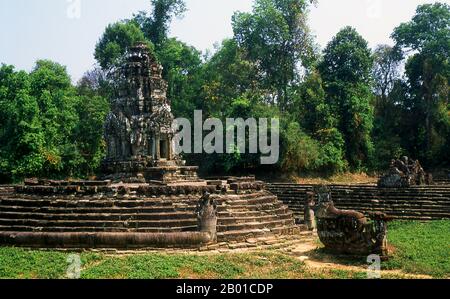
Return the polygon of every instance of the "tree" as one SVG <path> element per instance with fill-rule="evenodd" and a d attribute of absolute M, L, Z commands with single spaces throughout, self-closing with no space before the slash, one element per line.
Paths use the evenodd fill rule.
<path fill-rule="evenodd" d="M 202 89 L 203 82 L 202 75 L 202 69 L 203 65 L 200 52 L 195 48 L 173 38 L 167 38 L 160 47 L 158 53 L 159 60 L 164 69 L 163 76 L 168 81 L 168 92 L 167 96 L 171 100 L 173 111 L 176 117 L 188 117 L 193 116 L 193 111 L 201 106 L 201 100 L 200 96 Z"/>
<path fill-rule="evenodd" d="M 79 153 L 79 161 L 73 165 L 74 167 L 74 174 L 81 176 L 87 176 L 95 174 L 104 158 L 106 150 L 106 145 L 103 138 L 105 119 L 110 110 L 109 103 L 106 98 L 99 96 L 80 96 L 76 110 L 79 121 L 73 131 L 71 139 L 76 148 L 76 152 Z"/>
<path fill-rule="evenodd" d="M 108 73 L 103 70 L 99 67 L 95 67 L 95 68 L 86 72 L 81 79 L 77 82 L 77 89 L 79 94 L 90 97 L 99 96 L 109 99 L 113 96 L 114 90 L 108 77 Z"/>
<path fill-rule="evenodd" d="M 208 115 L 221 118 L 227 116 L 227 111 L 234 100 L 240 97 L 244 97 L 255 102 L 261 98 L 261 92 L 258 88 L 258 72 L 255 64 L 246 59 L 242 49 L 239 47 L 234 39 L 227 39 L 223 41 L 221 46 L 216 52 L 205 64 L 202 70 L 204 79 L 203 92 L 204 103 L 203 108 Z"/>
<path fill-rule="evenodd" d="M 313 170 L 326 174 L 331 174 L 343 171 L 346 167 L 344 152 L 345 145 L 342 135 L 336 127 L 338 124 L 336 116 L 333 113 L 332 107 L 326 97 L 326 93 L 323 87 L 323 82 L 318 70 L 312 70 L 306 79 L 299 87 L 299 92 L 298 99 L 295 104 L 293 113 L 295 114 L 305 132 L 314 138 L 319 143 L 319 154 Z"/>
<path fill-rule="evenodd" d="M 387 99 L 394 86 L 395 82 L 400 78 L 400 71 L 399 69 L 402 58 L 402 56 L 398 48 L 392 47 L 388 45 L 380 45 L 375 49 L 374 56 L 374 63 L 373 72 L 375 92 L 380 99 L 379 103 L 383 105 Z"/>
<path fill-rule="evenodd" d="M 432 53 L 439 56 L 448 56 L 450 51 L 450 45 L 448 42 L 449 35 L 450 11 L 450 5 L 448 4 L 436 2 L 438 3 L 419 5 L 411 21 L 402 24 L 394 29 L 392 36 L 399 46 L 403 47 L 407 50 L 415 50 L 413 51 Z"/>
<path fill-rule="evenodd" d="M 134 19 L 139 24 L 147 38 L 158 48 L 166 40 L 168 33 L 170 24 L 174 16 L 178 17 L 183 15 L 186 10 L 186 5 L 184 0 L 151 0 L 152 8 L 152 13 L 150 15 L 142 11 L 135 15 Z"/>
<path fill-rule="evenodd" d="M 315 70 L 310 73 L 302 84 L 299 85 L 298 99 L 295 103 L 293 111 L 297 116 L 303 129 L 305 129 L 308 134 L 315 134 L 319 131 L 325 129 L 330 129 L 336 127 L 337 121 L 332 112 L 332 108 L 330 104 L 327 100 L 325 91 L 323 87 L 323 82 L 319 72 Z"/>
<path fill-rule="evenodd" d="M 324 52 L 323 60 L 319 67 L 323 79 L 327 97 L 331 102 L 333 109 L 337 114 L 338 122 L 338 128 L 344 137 L 346 150 L 346 158 L 350 165 L 354 169 L 359 169 L 368 163 L 372 154 L 373 148 L 370 136 L 373 124 L 373 109 L 370 103 L 372 95 L 371 90 L 371 73 L 373 62 L 370 49 L 368 47 L 368 43 L 352 27 L 344 27 L 333 39 L 327 46 Z"/>
<path fill-rule="evenodd" d="M 391 89 L 387 95 L 385 100 L 381 100 L 381 96 L 377 95 L 377 100 L 375 105 L 374 124 L 372 135 L 375 147 L 375 156 L 374 154 L 375 165 L 378 170 L 383 170 L 387 169 L 392 158 L 411 155 L 407 150 L 409 143 L 413 143 L 416 138 L 415 133 L 410 131 L 410 124 L 416 121 L 412 118 L 409 110 L 405 104 L 409 102 L 408 86 L 406 82 L 399 78 L 394 81 Z"/>
<path fill-rule="evenodd" d="M 42 170 L 42 174 L 49 174 L 64 173 L 64 171 L 73 172 L 75 168 L 68 169 L 68 164 L 71 156 L 76 155 L 77 149 L 73 147 L 73 143 L 70 137 L 78 121 L 78 116 L 76 112 L 76 107 L 78 100 L 76 92 L 71 83 L 71 79 L 67 73 L 66 67 L 54 62 L 47 60 L 41 60 L 36 62 L 36 66 L 30 74 L 30 95 L 35 98 L 38 104 L 41 123 L 45 135 L 44 139 L 45 141 L 44 146 L 41 150 L 45 158 L 45 163 Z"/>
<path fill-rule="evenodd" d="M 388 45 L 378 45 L 374 52 L 374 64 L 372 72 L 374 80 L 375 103 L 374 104 L 375 111 L 374 118 L 374 128 L 372 134 L 373 139 L 376 150 L 374 157 L 377 169 L 385 169 L 389 167 L 389 163 L 393 157 L 399 157 L 406 154 L 402 145 L 402 127 L 401 123 L 404 117 L 403 109 L 400 103 L 407 97 L 406 90 L 404 87 L 404 83 L 401 79 L 400 68 L 401 62 L 403 58 L 399 47 L 392 47 Z"/>
<path fill-rule="evenodd" d="M 316 168 L 320 153 L 320 146 L 317 141 L 316 141 L 302 131 L 298 123 L 294 122 L 291 122 L 283 132 L 283 158 L 281 164 L 281 170 L 289 172 L 296 172 L 312 170 Z"/>
<path fill-rule="evenodd" d="M 22 71 L 16 72 L 12 66 L 0 66 L 0 108 L 2 112 L 0 119 L 0 181 L 17 181 L 26 177 L 36 176 L 41 177 L 60 178 L 70 176 L 85 177 L 93 174 L 99 165 L 104 153 L 104 145 L 102 141 L 102 129 L 105 117 L 109 109 L 106 99 L 88 93 L 87 88 L 83 89 L 84 95 L 80 95 L 72 84 L 65 67 L 57 63 L 46 60 L 40 60 L 29 74 Z"/>
<path fill-rule="evenodd" d="M 103 137 L 104 131 L 104 124 L 107 116 L 110 111 L 109 98 L 112 97 L 113 92 L 104 72 L 101 69 L 97 68 L 86 73 L 78 83 L 76 88 L 79 99 L 76 109 L 78 115 L 79 121 L 74 129 L 72 140 L 77 147 L 80 154 L 79 157 L 78 172 L 82 175 L 92 175 L 96 173 L 106 152 L 106 145 Z"/>
<path fill-rule="evenodd" d="M 447 110 L 450 79 L 449 55 L 450 51 L 450 8 L 449 4 L 436 3 L 420 5 L 411 21 L 402 24 L 395 29 L 392 35 L 398 46 L 404 50 L 406 54 L 410 54 L 406 64 L 406 73 L 410 87 L 409 92 L 412 96 L 409 109 L 415 120 L 413 129 L 419 137 L 416 144 L 410 147 L 410 151 L 428 163 L 437 159 L 436 154 L 441 152 L 446 142 L 443 137 L 448 129 L 449 119 Z"/>
<path fill-rule="evenodd" d="M 301 0 L 256 0 L 252 13 L 245 13 L 239 12 L 235 13 L 232 19 L 232 23 L 235 39 L 240 47 L 244 49 L 248 59 L 257 64 L 262 76 L 264 88 L 275 91 L 275 97 L 272 97 L 272 102 L 276 103 L 285 111 L 290 100 L 288 90 L 290 85 L 298 76 L 298 66 L 301 62 L 304 67 L 308 67 L 315 56 L 307 22 L 307 10 L 311 1 Z"/>
<path fill-rule="evenodd" d="M 22 71 L 16 73 L 13 66 L 2 65 L 0 69 L 0 107 L 2 112 L 0 118 L 0 181 L 7 182 L 13 181 L 25 175 L 36 175 L 40 173 L 45 162 L 45 158 L 43 154 L 44 142 L 44 132 L 42 127 L 38 103 L 34 97 L 30 96 L 30 79 L 28 74 Z"/>
<path fill-rule="evenodd" d="M 129 48 L 139 42 L 143 42 L 147 43 L 150 49 L 153 49 L 153 45 L 147 40 L 136 22 L 132 21 L 122 21 L 107 26 L 95 49 L 95 58 L 103 70 L 107 71 L 113 68 L 120 62 L 120 58 L 126 53 Z"/>

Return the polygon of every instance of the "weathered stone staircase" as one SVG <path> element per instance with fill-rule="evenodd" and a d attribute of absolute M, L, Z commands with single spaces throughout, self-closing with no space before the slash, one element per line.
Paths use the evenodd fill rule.
<path fill-rule="evenodd" d="M 184 194 L 155 196 L 145 195 L 142 190 L 130 190 L 126 192 L 106 195 L 98 191 L 92 194 L 82 194 L 78 193 L 70 194 L 35 194 L 15 192 L 12 187 L 0 187 L 0 232 L 55 232 L 60 233 L 71 232 L 122 232 L 157 233 L 194 232 L 198 230 L 196 214 L 196 208 L 201 194 Z M 248 239 L 257 238 L 264 240 L 273 236 L 298 234 L 301 228 L 295 225 L 293 214 L 276 196 L 264 190 L 254 190 L 244 194 L 236 194 L 229 192 L 218 197 L 218 242 L 244 242 Z"/>
<path fill-rule="evenodd" d="M 450 178 L 446 177 L 448 178 L 438 178 L 434 180 L 435 183 L 439 185 L 450 185 Z"/>
<path fill-rule="evenodd" d="M 228 195 L 219 202 L 218 233 L 218 237 L 219 241 L 232 240 L 243 240 L 261 236 L 287 234 L 294 234 L 300 231 L 299 227 L 295 225 L 295 219 L 292 211 L 272 194 L 265 191 L 258 192 L 239 196 L 235 195 Z"/>
<path fill-rule="evenodd" d="M 424 186 L 398 189 L 394 188 L 379 188 L 373 185 L 331 185 L 332 197 L 337 208 L 344 209 L 348 209 L 360 211 L 365 213 L 376 212 L 383 212 L 397 219 L 419 220 L 450 219 L 450 185 L 440 185 Z M 312 192 L 312 185 L 286 184 L 268 184 L 268 190 L 275 194 L 294 212 L 295 216 L 299 221 L 303 221 L 304 205 L 307 192 Z"/>

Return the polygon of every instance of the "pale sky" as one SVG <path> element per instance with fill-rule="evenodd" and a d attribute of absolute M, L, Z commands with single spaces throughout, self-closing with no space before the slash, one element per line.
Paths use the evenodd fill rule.
<path fill-rule="evenodd" d="M 95 63 L 93 56 L 95 45 L 108 24 L 130 17 L 139 10 L 150 10 L 150 0 L 0 0 L 0 63 L 13 64 L 19 69 L 31 70 L 37 59 L 50 59 L 66 66 L 73 80 L 77 81 L 84 72 L 92 68 Z M 384 43 L 393 44 L 389 37 L 396 26 L 411 19 L 418 5 L 437 1 L 417 0 L 319 0 L 317 7 L 311 8 L 310 25 L 319 43 L 323 48 L 341 28 L 347 25 L 353 26 L 369 43 L 371 47 Z M 188 11 L 183 19 L 175 19 L 172 25 L 170 34 L 200 50 L 213 49 L 213 45 L 228 37 L 232 37 L 231 17 L 235 11 L 250 11 L 254 0 L 186 0 Z M 439 1 L 450 4 L 450 0 Z"/>

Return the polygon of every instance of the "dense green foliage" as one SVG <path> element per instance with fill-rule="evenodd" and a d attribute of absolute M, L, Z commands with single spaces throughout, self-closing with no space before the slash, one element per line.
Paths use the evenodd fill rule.
<path fill-rule="evenodd" d="M 449 62 L 450 44 L 450 5 L 437 3 L 433 5 L 423 5 L 418 7 L 416 14 L 410 22 L 402 24 L 394 30 L 393 37 L 399 47 L 406 51 L 412 51 L 406 62 L 406 73 L 408 88 L 408 97 L 404 97 L 405 118 L 415 119 L 405 126 L 404 137 L 409 141 L 404 144 L 405 149 L 429 163 L 436 163 L 436 160 L 448 162 L 450 158 L 449 151 L 450 138 L 449 101 L 450 66 Z"/>
<path fill-rule="evenodd" d="M 72 85 L 64 66 L 48 61 L 41 60 L 37 62 L 33 71 L 29 74 L 22 71 L 16 72 L 13 67 L 3 65 L 0 69 L 0 108 L 2 112 L 0 123 L 0 175 L 4 181 L 8 181 L 22 178 L 26 176 L 84 176 L 93 174 L 95 169 L 99 166 L 104 148 L 102 137 L 102 128 L 104 119 L 109 109 L 107 100 L 99 96 L 81 96 Z"/>
<path fill-rule="evenodd" d="M 152 13 L 150 16 L 145 12 L 140 12 L 134 16 L 134 20 L 138 23 L 146 37 L 154 44 L 158 47 L 167 39 L 170 23 L 174 16 L 181 16 L 186 10 L 186 5 L 183 0 L 151 0 L 152 8 Z"/>
<path fill-rule="evenodd" d="M 143 33 L 135 22 L 128 21 L 124 21 L 109 25 L 108 25 L 102 37 L 98 43 L 95 50 L 95 57 L 99 64 L 104 70 L 108 70 L 120 63 L 120 59 L 126 52 L 129 48 L 139 42 L 145 42 L 146 40 Z M 148 45 L 152 48 L 152 44 L 148 42 Z"/>
<path fill-rule="evenodd" d="M 306 10 L 309 4 L 307 0 L 256 0 L 252 13 L 244 13 L 238 12 L 233 16 L 232 21 L 235 39 L 244 52 L 247 59 L 255 64 L 261 74 L 261 87 L 275 94 L 268 94 L 268 102 L 277 103 L 282 110 L 286 110 L 290 100 L 289 87 L 298 77 L 297 66 L 300 61 L 307 68 L 314 56 L 312 42 L 306 22 Z"/>
<path fill-rule="evenodd" d="M 114 79 L 111 74 L 128 48 L 138 42 L 147 43 L 165 69 L 163 75 L 169 84 L 168 93 L 175 116 L 192 119 L 194 109 L 203 110 L 203 118 L 241 118 L 280 117 L 280 159 L 278 164 L 268 168 L 273 171 L 329 175 L 346 171 L 377 170 L 385 169 L 391 159 L 403 155 L 418 159 L 427 167 L 448 167 L 450 162 L 450 108 L 448 99 L 450 36 L 450 6 L 440 3 L 420 5 L 411 21 L 399 25 L 392 34 L 396 46 L 379 45 L 372 53 L 363 37 L 351 27 L 342 28 L 321 53 L 318 49 L 308 27 L 308 10 L 314 1 L 300 0 L 255 0 L 253 11 L 246 13 L 236 12 L 231 20 L 234 36 L 223 41 L 213 54 L 203 54 L 193 47 L 168 36 L 172 17 L 181 16 L 187 8 L 183 0 L 151 0 L 152 12 L 139 12 L 131 18 L 107 26 L 95 49 L 98 66 L 88 73 L 73 87 L 64 67 L 49 61 L 39 61 L 31 73 L 16 71 L 10 65 L 0 68 L 0 163 L 0 181 L 16 180 L 28 176 L 88 176 L 94 174 L 103 156 L 102 123 L 108 111 L 107 100 L 114 96 Z M 259 155 L 235 152 L 234 154 L 188 155 L 190 162 L 200 164 L 205 173 L 230 172 L 266 172 L 268 166 L 260 165 Z"/>
<path fill-rule="evenodd" d="M 369 165 L 373 150 L 373 146 L 371 140 L 371 134 L 373 123 L 373 111 L 370 103 L 372 95 L 371 88 L 371 72 L 373 64 L 371 53 L 365 40 L 352 27 L 346 27 L 339 32 L 333 40 L 329 43 L 324 52 L 323 60 L 319 66 L 324 82 L 326 94 L 332 108 L 338 116 L 338 128 L 345 140 L 346 158 L 352 168 L 360 169 L 365 165 Z"/>

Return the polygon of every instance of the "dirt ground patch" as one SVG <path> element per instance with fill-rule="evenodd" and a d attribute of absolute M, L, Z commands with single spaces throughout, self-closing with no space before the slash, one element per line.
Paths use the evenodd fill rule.
<path fill-rule="evenodd" d="M 310 241 L 294 246 L 296 247 L 289 250 L 290 255 L 294 256 L 305 264 L 310 271 L 334 271 L 357 272 L 359 273 L 368 271 L 368 265 L 362 260 L 354 259 L 350 259 L 347 257 L 330 255 L 319 251 L 320 246 L 317 241 Z M 381 278 L 395 278 L 418 279 L 432 279 L 432 276 L 405 273 L 400 270 L 380 270 Z"/>

